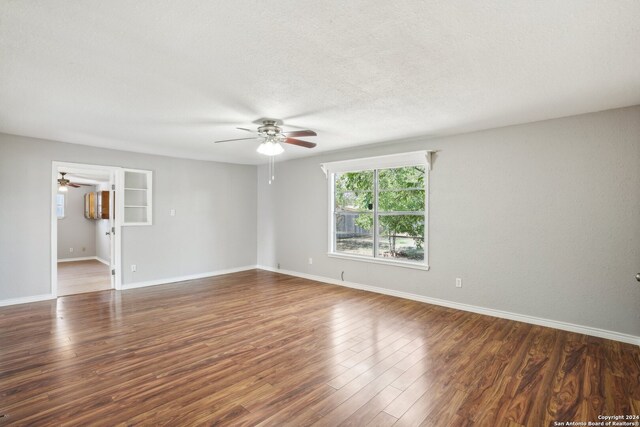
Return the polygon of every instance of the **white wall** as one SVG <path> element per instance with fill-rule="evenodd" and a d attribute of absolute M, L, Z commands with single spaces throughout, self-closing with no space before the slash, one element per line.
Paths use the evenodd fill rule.
<path fill-rule="evenodd" d="M 347 281 L 457 302 L 640 336 L 640 287 L 633 276 L 640 271 L 640 106 L 429 140 L 388 144 L 278 163 L 275 184 L 267 184 L 267 167 L 261 166 L 258 173 L 258 264 L 270 267 L 280 264 L 282 269 L 337 279 L 343 270 Z M 321 162 L 420 150 L 438 150 L 431 174 L 430 207 L 429 272 L 327 257 L 327 183 L 319 166 Z M 463 288 L 454 288 L 455 277 L 463 278 Z"/>
<path fill-rule="evenodd" d="M 101 219 L 95 221 L 95 230 L 96 256 L 101 260 L 110 263 L 111 259 L 110 235 L 105 234 L 110 232 L 110 219 Z M 96 191 L 109 191 L 110 189 L 108 183 L 96 185 Z"/>
<path fill-rule="evenodd" d="M 0 300 L 50 294 L 50 245 L 51 175 L 52 161 L 74 162 L 153 170 L 153 226 L 122 227 L 123 282 L 128 283 L 177 277 L 256 264 L 256 167 L 221 163 L 180 159 L 104 149 L 4 134 L 0 134 L 0 181 L 5 182 L 19 182 L 21 186 L 0 186 L 0 198 L 3 202 L 0 221 Z M 130 264 L 137 264 L 137 273 L 130 273 Z M 168 216 L 171 208 L 176 209 L 176 217 Z"/>
<path fill-rule="evenodd" d="M 96 255 L 96 223 L 84 217 L 84 194 L 90 192 L 96 191 L 94 186 L 82 186 L 78 188 L 68 187 L 66 194 L 65 218 L 58 220 L 57 256 L 58 260 L 73 258 L 92 257 Z M 73 252 L 70 252 L 70 248 L 73 248 Z M 45 240 L 50 240 L 50 237 Z"/>

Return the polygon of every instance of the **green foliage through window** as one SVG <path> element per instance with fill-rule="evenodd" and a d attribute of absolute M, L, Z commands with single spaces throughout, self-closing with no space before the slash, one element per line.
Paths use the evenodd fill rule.
<path fill-rule="evenodd" d="M 361 171 L 336 174 L 334 184 L 334 199 L 336 251 L 385 258 L 414 261 L 424 261 L 425 189 L 425 166 L 411 166 L 399 168 Z M 377 235 L 378 247 L 373 249 L 374 231 L 377 224 Z"/>

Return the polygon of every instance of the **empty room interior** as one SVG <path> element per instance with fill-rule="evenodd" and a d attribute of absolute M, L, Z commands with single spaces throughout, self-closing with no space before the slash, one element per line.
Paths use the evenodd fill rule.
<path fill-rule="evenodd" d="M 337 2 L 105 1 L 0 1 L 0 425 L 459 426 L 640 426 L 640 2 L 611 0 Z"/>

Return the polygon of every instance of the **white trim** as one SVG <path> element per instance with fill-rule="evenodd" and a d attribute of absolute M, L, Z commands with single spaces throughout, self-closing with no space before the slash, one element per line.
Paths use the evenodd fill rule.
<path fill-rule="evenodd" d="M 429 171 L 431 168 L 431 151 L 422 150 L 413 152 L 399 153 L 373 157 L 352 159 L 346 160 L 322 163 L 321 168 L 327 176 L 332 173 L 361 171 L 361 170 L 393 168 L 416 165 L 425 165 Z"/>
<path fill-rule="evenodd" d="M 0 300 L 0 307 L 21 304 L 30 303 L 48 300 L 55 299 L 55 296 L 51 294 L 46 294 L 42 295 L 37 295 L 33 296 L 16 298 Z"/>
<path fill-rule="evenodd" d="M 93 260 L 97 260 L 99 259 L 95 256 L 91 256 L 87 257 L 82 257 L 72 258 L 58 259 L 57 262 L 60 263 L 69 262 L 82 261 Z"/>
<path fill-rule="evenodd" d="M 95 258 L 94 256 L 94 259 L 108 266 L 112 265 L 107 261 L 103 259 L 96 256 Z"/>
<path fill-rule="evenodd" d="M 351 282 L 287 270 L 283 270 L 259 265 L 256 268 L 264 270 L 326 283 L 382 294 L 465 311 L 500 318 L 562 330 L 623 342 L 635 345 L 640 345 L 640 337 L 623 333 L 569 323 L 499 310 L 434 298 L 378 287 Z"/>
<path fill-rule="evenodd" d="M 417 263 L 405 261 L 396 261 L 386 258 L 362 256 L 355 255 L 343 253 L 333 252 L 335 253 L 327 253 L 327 257 L 334 258 L 352 260 L 378 264 L 395 266 L 414 269 L 423 270 L 429 270 L 430 266 L 423 263 Z"/>
<path fill-rule="evenodd" d="M 250 270 L 257 269 L 257 265 L 248 265 L 245 266 L 209 272 L 184 276 L 152 280 L 148 281 L 131 283 L 122 285 L 122 289 L 124 290 L 172 283 L 199 279 L 234 273 Z"/>
<path fill-rule="evenodd" d="M 334 253 L 335 247 L 335 227 L 336 229 L 335 220 L 334 210 L 335 190 L 335 176 L 325 170 L 327 176 L 328 192 L 327 190 L 328 198 L 327 208 L 328 214 L 328 238 L 327 242 L 328 246 L 328 253 Z"/>
<path fill-rule="evenodd" d="M 51 213 L 50 222 L 51 220 L 50 252 L 50 269 L 51 273 L 50 284 L 50 292 L 53 297 L 57 297 L 57 264 L 58 260 L 57 245 L 57 233 L 58 223 L 57 214 L 58 172 L 58 167 L 56 162 L 52 162 L 52 175 L 51 180 L 52 192 L 50 205 Z"/>
<path fill-rule="evenodd" d="M 121 171 L 121 180 L 120 191 L 122 203 L 120 206 L 121 211 L 118 216 L 123 219 L 121 225 L 124 226 L 148 226 L 153 225 L 153 198 L 153 171 L 140 169 L 123 168 Z M 125 202 L 126 197 L 125 190 L 128 191 L 135 189 L 131 187 L 126 187 L 126 172 L 143 175 L 144 175 L 146 181 L 145 188 L 136 188 L 136 190 L 145 191 L 146 201 L 146 205 L 126 205 Z M 138 222 L 125 222 L 125 208 L 144 208 L 146 215 L 146 221 Z"/>
<path fill-rule="evenodd" d="M 429 261 L 429 249 L 430 233 L 429 229 L 430 219 L 430 185 L 431 157 L 432 151 L 419 151 L 417 152 L 403 153 L 396 155 L 383 156 L 322 164 L 321 167 L 327 178 L 328 212 L 328 256 L 330 257 L 410 268 L 426 271 L 430 270 Z M 367 163 L 366 169 L 377 169 L 389 167 L 400 167 L 426 164 L 424 177 L 425 187 L 424 216 L 424 259 L 422 263 L 386 260 L 377 256 L 361 256 L 342 253 L 335 250 L 335 189 L 335 176 L 336 170 L 332 169 L 333 165 L 339 163 L 339 169 L 346 165 L 360 165 L 360 161 Z M 372 212 L 374 219 L 374 225 L 377 224 L 377 213 L 378 193 L 377 186 L 374 190 L 375 196 L 375 208 Z M 392 161 L 396 162 L 396 166 L 378 166 L 385 158 L 393 157 Z M 377 253 L 376 237 L 378 232 L 374 226 L 374 253 Z M 400 164 L 403 160 L 405 163 Z M 365 162 L 372 161 L 372 163 Z"/>
<path fill-rule="evenodd" d="M 57 182 L 59 169 L 71 169 L 76 173 L 89 173 L 97 171 L 108 172 L 110 176 L 110 186 L 113 180 L 117 190 L 120 182 L 118 171 L 122 168 L 113 166 L 73 163 L 53 160 L 52 165 L 51 194 L 51 232 L 50 241 L 51 247 L 50 251 L 51 256 L 50 267 L 51 274 L 50 283 L 51 294 L 55 299 L 57 296 L 57 266 L 58 262 L 57 255 L 57 237 L 58 221 L 56 213 L 56 196 L 58 187 Z M 116 290 L 121 289 L 122 276 L 120 267 L 121 263 L 121 216 L 116 215 L 115 219 L 110 221 L 115 229 L 115 234 L 113 242 L 115 246 L 115 257 L 112 261 L 110 267 L 116 271 L 114 280 Z M 123 203 L 123 197 L 118 197 L 115 203 L 119 205 Z"/>

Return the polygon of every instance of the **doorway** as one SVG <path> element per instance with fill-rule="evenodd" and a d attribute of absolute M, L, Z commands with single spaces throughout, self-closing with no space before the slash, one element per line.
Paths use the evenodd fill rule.
<path fill-rule="evenodd" d="M 115 214 L 117 210 L 115 204 L 117 199 L 115 193 L 118 168 L 98 165 L 53 162 L 52 173 L 52 200 L 51 219 L 52 223 L 51 248 L 52 293 L 55 297 L 90 292 L 121 288 L 119 269 L 120 259 L 119 221 Z"/>

